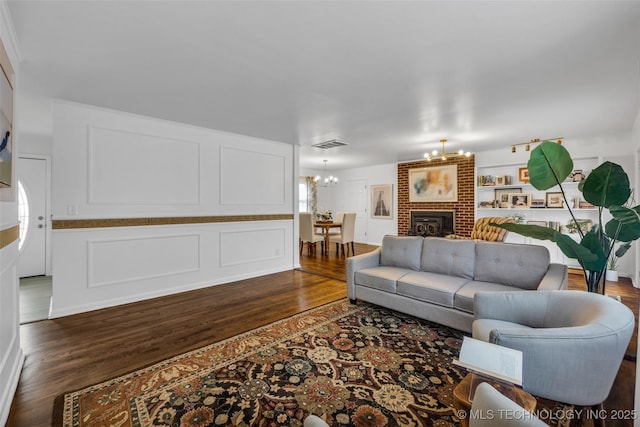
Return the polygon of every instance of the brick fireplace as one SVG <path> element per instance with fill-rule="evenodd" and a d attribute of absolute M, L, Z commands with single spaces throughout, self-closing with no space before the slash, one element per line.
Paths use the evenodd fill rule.
<path fill-rule="evenodd" d="M 445 162 L 434 160 L 430 162 L 424 160 L 397 164 L 398 172 L 398 235 L 408 235 L 410 230 L 415 233 L 415 225 L 412 221 L 411 213 L 415 211 L 444 212 L 453 212 L 453 233 L 463 236 L 470 237 L 474 222 L 474 216 L 475 156 L 468 158 L 464 157 L 450 159 Z M 409 169 L 447 165 L 449 164 L 457 164 L 458 176 L 458 189 L 457 202 L 440 202 L 436 203 L 418 202 L 409 203 Z M 448 234 L 450 229 L 441 225 L 441 232 Z M 423 223 L 419 230 L 423 230 L 428 225 Z M 430 230 L 437 226 L 430 224 Z"/>

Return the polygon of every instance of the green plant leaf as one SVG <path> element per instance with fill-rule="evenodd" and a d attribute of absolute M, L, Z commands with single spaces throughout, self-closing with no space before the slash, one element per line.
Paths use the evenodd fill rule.
<path fill-rule="evenodd" d="M 615 252 L 615 257 L 618 258 L 619 258 L 626 254 L 626 253 L 631 247 L 631 242 L 627 242 L 623 244 L 619 246 L 619 247 Z"/>
<path fill-rule="evenodd" d="M 527 237 L 530 237 L 541 240 L 548 240 L 555 241 L 554 236 L 555 231 L 548 227 L 544 227 L 535 225 L 525 224 L 504 223 L 500 224 L 494 223 L 490 223 L 490 225 L 505 229 Z"/>
<path fill-rule="evenodd" d="M 567 257 L 579 260 L 581 265 L 585 268 L 588 269 L 587 265 L 591 266 L 595 266 L 598 260 L 598 255 L 592 252 L 589 248 L 582 245 L 569 236 L 556 232 L 554 233 L 558 234 L 554 237 L 558 246 Z"/>
<path fill-rule="evenodd" d="M 628 176 L 621 166 L 611 162 L 606 161 L 593 170 L 587 177 L 582 188 L 582 192 L 585 200 L 594 205 L 608 208 L 616 205 L 620 206 L 625 204 L 631 195 L 631 190 Z"/>
<path fill-rule="evenodd" d="M 544 141 L 532 151 L 527 165 L 531 184 L 538 190 L 546 190 L 560 184 L 569 176 L 573 169 L 573 162 L 568 152 L 564 146 L 548 141 Z"/>
<path fill-rule="evenodd" d="M 595 260 L 591 257 L 586 257 L 582 259 L 584 268 L 593 271 L 599 271 L 605 268 L 608 260 L 606 255 L 609 251 L 609 240 L 604 236 L 605 242 L 601 241 L 597 232 L 593 229 L 587 233 L 586 233 L 579 245 L 585 248 L 593 255 L 595 255 Z"/>
<path fill-rule="evenodd" d="M 633 208 L 628 208 L 621 206 L 612 206 L 609 210 L 613 217 L 605 226 L 605 233 L 610 237 L 623 242 L 630 242 L 640 238 L 640 205 Z M 618 233 L 616 237 L 616 232 Z"/>

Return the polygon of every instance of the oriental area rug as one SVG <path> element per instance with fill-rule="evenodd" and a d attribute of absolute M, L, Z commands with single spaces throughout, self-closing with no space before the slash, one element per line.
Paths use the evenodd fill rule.
<path fill-rule="evenodd" d="M 306 416 L 316 414 L 332 426 L 459 426 L 453 406 L 453 390 L 467 373 L 451 364 L 458 354 L 462 339 L 460 331 L 371 305 L 352 305 L 345 299 L 297 315 L 104 382 L 58 396 L 54 406 L 53 423 L 54 427 L 125 426 L 201 427 L 208 426 L 301 426 Z"/>

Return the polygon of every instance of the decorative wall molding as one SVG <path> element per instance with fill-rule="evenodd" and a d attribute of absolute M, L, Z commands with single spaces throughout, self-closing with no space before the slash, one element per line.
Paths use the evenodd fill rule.
<path fill-rule="evenodd" d="M 89 123 L 87 133 L 87 178 L 88 204 L 138 205 L 145 204 L 170 205 L 196 205 L 200 203 L 200 144 L 196 142 L 118 128 L 99 127 Z"/>
<path fill-rule="evenodd" d="M 220 146 L 220 153 L 219 167 L 220 175 L 220 204 L 234 206 L 262 206 L 266 205 L 277 206 L 285 204 L 286 186 L 287 161 L 286 156 L 270 153 L 224 146 Z"/>
<path fill-rule="evenodd" d="M 261 262 L 272 260 L 284 257 L 286 249 L 286 239 L 287 231 L 283 226 L 282 228 L 256 228 L 240 230 L 232 230 L 220 232 L 220 267 L 222 268 Z"/>
<path fill-rule="evenodd" d="M 154 236 L 105 239 L 93 239 L 87 241 L 87 288 L 93 288 L 130 282 L 134 282 L 200 271 L 200 236 L 196 234 L 171 234 Z"/>
<path fill-rule="evenodd" d="M 65 220 L 52 220 L 52 227 L 54 230 L 87 228 L 103 228 L 126 227 L 148 226 L 169 225 L 194 224 L 217 223 L 254 221 L 270 221 L 293 220 L 293 214 L 268 214 L 266 215 L 234 215 L 212 216 L 176 217 L 121 218 L 91 219 Z"/>

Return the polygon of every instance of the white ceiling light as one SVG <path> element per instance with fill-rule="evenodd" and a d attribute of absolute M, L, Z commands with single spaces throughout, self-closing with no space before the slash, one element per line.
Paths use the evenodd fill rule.
<path fill-rule="evenodd" d="M 462 150 L 462 149 L 456 152 L 447 153 L 445 150 L 445 144 L 447 141 L 447 139 L 441 139 L 440 141 L 442 145 L 442 151 L 434 150 L 430 153 L 425 153 L 424 156 L 428 161 L 435 160 L 441 160 L 445 161 L 448 159 L 462 156 L 469 157 L 471 156 L 471 152 Z"/>
<path fill-rule="evenodd" d="M 324 164 L 325 176 L 323 177 L 319 176 L 319 175 L 315 177 L 315 181 L 319 185 L 323 187 L 328 187 L 337 184 L 338 180 L 338 178 L 332 175 L 327 175 L 327 171 L 326 169 L 328 160 L 323 160 Z"/>

